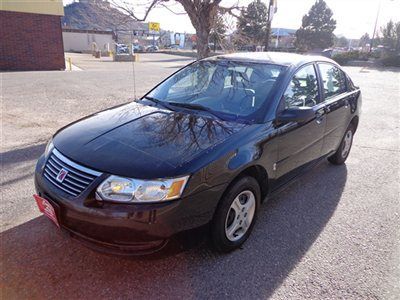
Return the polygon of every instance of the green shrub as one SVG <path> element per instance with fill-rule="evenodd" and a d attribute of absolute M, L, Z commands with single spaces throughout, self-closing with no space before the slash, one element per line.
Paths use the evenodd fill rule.
<path fill-rule="evenodd" d="M 346 65 L 350 59 L 349 57 L 344 54 L 337 54 L 333 56 L 332 59 L 336 61 L 338 64 L 342 65 Z"/>
<path fill-rule="evenodd" d="M 396 67 L 400 67 L 400 55 L 393 55 L 382 58 L 378 61 L 381 65 L 389 67 L 389 66 Z"/>
<path fill-rule="evenodd" d="M 368 60 L 370 54 L 357 51 L 350 51 L 348 52 L 340 53 L 333 56 L 332 59 L 334 60 L 341 65 L 344 65 L 348 63 L 349 61 L 354 60 Z"/>

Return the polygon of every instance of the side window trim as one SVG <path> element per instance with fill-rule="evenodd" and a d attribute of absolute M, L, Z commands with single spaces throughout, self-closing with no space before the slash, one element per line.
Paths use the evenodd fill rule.
<path fill-rule="evenodd" d="M 321 102 L 322 104 L 323 100 L 321 86 L 319 79 L 319 71 L 314 61 L 312 64 L 314 69 L 315 75 L 316 73 L 317 87 L 317 104 L 314 106 L 318 106 Z"/>
<path fill-rule="evenodd" d="M 334 64 L 330 62 L 321 61 L 317 61 L 316 63 L 315 61 L 315 68 L 316 68 L 319 85 L 319 91 L 321 99 L 321 103 L 324 103 L 333 100 L 332 102 L 333 102 L 339 97 L 343 97 L 343 95 L 349 93 L 349 88 L 348 77 L 346 73 L 339 66 Z M 326 98 L 325 96 L 322 77 L 319 66 L 319 65 L 324 64 L 329 65 L 336 68 L 340 71 L 341 71 L 344 77 L 345 83 L 345 91 L 344 91 L 339 94 Z"/>
<path fill-rule="evenodd" d="M 315 62 L 309 62 L 307 63 L 302 65 L 296 68 L 283 90 L 283 92 L 277 108 L 277 112 L 282 111 L 285 109 L 285 101 L 284 96 L 285 92 L 290 85 L 295 75 L 302 69 L 308 66 L 312 65 L 316 76 L 317 86 L 317 99 L 316 97 L 317 102 L 312 108 L 318 107 L 323 101 L 323 94 L 321 89 L 321 85 L 319 79 L 319 71 L 317 67 Z"/>
<path fill-rule="evenodd" d="M 318 65 L 318 62 L 315 62 L 313 63 L 317 78 L 318 88 L 318 92 L 319 104 L 324 102 L 325 100 L 325 96 L 323 90 L 323 83 L 322 79 Z"/>

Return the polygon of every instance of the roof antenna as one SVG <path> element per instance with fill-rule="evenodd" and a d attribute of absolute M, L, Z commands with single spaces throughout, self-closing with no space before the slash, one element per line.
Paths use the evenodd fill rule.
<path fill-rule="evenodd" d="M 133 88 L 134 98 L 135 102 L 137 100 L 136 89 L 136 84 L 135 71 L 135 67 L 136 55 L 134 53 L 134 49 L 132 39 L 133 41 L 133 37 L 131 35 L 131 47 L 132 63 L 133 81 Z"/>
<path fill-rule="evenodd" d="M 134 99 L 137 100 L 136 91 L 136 86 L 135 71 L 135 57 L 136 59 L 135 55 L 132 59 L 132 63 L 133 79 L 133 87 Z M 133 50 L 131 51 L 133 52 Z M 133 55 L 135 54 L 131 54 Z"/>

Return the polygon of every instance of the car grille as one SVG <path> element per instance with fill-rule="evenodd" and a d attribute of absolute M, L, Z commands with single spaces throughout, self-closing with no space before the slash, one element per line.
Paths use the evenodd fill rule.
<path fill-rule="evenodd" d="M 61 154 L 58 150 L 54 148 L 47 161 L 44 170 L 44 177 L 54 185 L 65 192 L 75 197 L 80 195 L 96 178 L 102 174 L 102 173 L 89 169 L 78 164 L 73 162 Z M 61 171 L 67 174 L 60 177 Z"/>

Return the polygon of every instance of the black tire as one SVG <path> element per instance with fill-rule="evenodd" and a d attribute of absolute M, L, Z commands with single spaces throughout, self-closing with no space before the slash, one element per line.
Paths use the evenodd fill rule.
<path fill-rule="evenodd" d="M 231 184 L 221 199 L 214 216 L 211 226 L 211 237 L 213 244 L 217 251 L 222 252 L 230 252 L 240 247 L 248 238 L 254 226 L 257 217 L 257 213 L 261 202 L 261 193 L 259 184 L 253 177 L 247 176 L 239 179 Z M 231 206 L 238 195 L 240 195 L 245 198 L 249 195 L 251 196 L 248 199 L 252 198 L 251 203 L 253 203 L 253 198 L 251 195 L 254 195 L 255 204 L 254 213 L 253 212 L 253 208 L 249 214 L 253 214 L 253 216 L 249 226 L 245 229 L 237 229 L 242 230 L 243 235 L 239 238 L 240 235 L 235 236 L 239 239 L 233 241 L 228 238 L 226 231 L 226 227 L 229 219 L 228 214 L 232 215 L 236 211 Z M 245 218 L 247 215 L 243 210 L 238 214 L 242 214 L 242 216 L 234 215 L 234 222 L 241 217 Z M 243 221 L 243 224 L 247 224 L 250 222 Z M 247 204 L 245 201 L 243 205 Z"/>
<path fill-rule="evenodd" d="M 332 156 L 328 157 L 328 161 L 333 164 L 335 165 L 339 165 L 343 164 L 346 160 L 350 152 L 352 146 L 355 129 L 353 124 L 350 124 L 346 130 L 338 149 L 337 150 Z M 348 150 L 344 152 L 344 150 L 346 146 L 348 134 L 351 134 L 350 144 Z"/>

